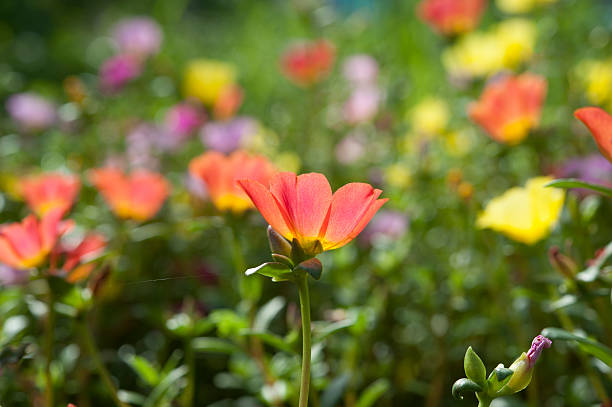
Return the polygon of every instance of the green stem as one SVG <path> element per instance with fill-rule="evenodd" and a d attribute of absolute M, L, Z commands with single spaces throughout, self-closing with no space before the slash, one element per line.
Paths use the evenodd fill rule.
<path fill-rule="evenodd" d="M 298 276 L 296 282 L 298 287 L 300 303 L 302 326 L 302 341 L 303 345 L 302 354 L 302 363 L 299 402 L 299 407 L 308 407 L 308 402 L 310 379 L 311 353 L 311 327 L 310 304 L 308 281 L 308 276 L 305 272 Z"/>
<path fill-rule="evenodd" d="M 85 347 L 91 358 L 92 358 L 97 371 L 101 378 L 116 406 L 121 407 L 129 407 L 128 405 L 122 402 L 117 395 L 117 391 L 109 373 L 103 363 L 101 358 L 90 328 L 87 322 L 84 320 L 80 323 L 83 340 Z"/>
<path fill-rule="evenodd" d="M 48 311 L 45 335 L 45 370 L 46 392 L 46 403 L 47 407 L 54 407 L 54 394 L 53 381 L 51 369 L 51 366 L 53 358 L 53 351 L 54 337 L 55 321 L 56 317 L 54 305 L 56 304 L 51 285 L 50 277 L 47 278 L 48 294 Z"/>
<path fill-rule="evenodd" d="M 489 407 L 492 401 L 492 399 L 487 396 L 487 395 L 479 393 L 477 393 L 477 397 L 479 401 L 478 407 Z"/>
<path fill-rule="evenodd" d="M 193 406 L 194 401 L 195 381 L 195 357 L 193 348 L 192 343 L 192 338 L 187 338 L 185 345 L 185 360 L 188 368 L 187 385 L 184 395 L 184 406 L 189 407 Z"/>

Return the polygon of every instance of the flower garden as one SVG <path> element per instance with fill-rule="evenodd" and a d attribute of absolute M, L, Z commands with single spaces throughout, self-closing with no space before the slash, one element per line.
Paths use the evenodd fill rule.
<path fill-rule="evenodd" d="M 0 6 L 0 374 L 0 405 L 6 407 L 234 407 L 492 406 L 497 407 L 612 406 L 612 223 L 606 214 L 612 211 L 612 3 L 606 0 L 176 0 L 80 2 L 8 2 Z"/>

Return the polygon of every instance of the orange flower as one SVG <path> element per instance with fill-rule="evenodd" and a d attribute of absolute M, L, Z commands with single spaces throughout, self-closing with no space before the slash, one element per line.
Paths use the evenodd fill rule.
<path fill-rule="evenodd" d="M 61 235 L 71 226 L 71 222 L 60 223 L 63 213 L 61 209 L 56 209 L 46 213 L 39 222 L 35 215 L 28 216 L 20 222 L 13 223 L 0 226 L 0 261 L 14 268 L 21 269 L 26 269 L 38 266 L 43 263 Z"/>
<path fill-rule="evenodd" d="M 574 113 L 575 117 L 582 121 L 590 130 L 602 155 L 612 163 L 612 117 L 603 109 L 595 107 L 586 107 L 576 110 Z"/>
<path fill-rule="evenodd" d="M 430 25 L 437 31 L 445 35 L 452 35 L 461 34 L 473 30 L 478 24 L 487 4 L 486 0 L 423 0 L 418 7 L 418 11 L 419 17 Z"/>
<path fill-rule="evenodd" d="M 218 152 L 207 152 L 191 160 L 189 167 L 189 171 L 192 176 L 204 183 L 213 202 L 217 209 L 221 211 L 231 210 L 235 213 L 241 213 L 253 206 L 247 195 L 239 187 L 236 182 L 239 179 L 247 178 L 255 180 L 267 185 L 275 171 L 271 163 L 263 156 L 252 156 L 243 151 L 237 151 L 228 156 L 226 156 Z"/>
<path fill-rule="evenodd" d="M 232 117 L 242 103 L 244 95 L 240 86 L 236 85 L 228 85 L 220 93 L 218 98 L 215 103 L 213 111 L 215 118 L 223 120 Z"/>
<path fill-rule="evenodd" d="M 322 39 L 315 41 L 298 43 L 288 48 L 281 58 L 281 68 L 286 77 L 298 85 L 303 86 L 309 86 L 325 78 L 330 73 L 335 57 L 335 48 L 330 42 Z"/>
<path fill-rule="evenodd" d="M 43 216 L 48 212 L 55 209 L 61 208 L 63 215 L 69 210 L 75 200 L 80 188 L 80 181 L 77 176 L 57 173 L 47 173 L 23 178 L 20 182 L 20 190 L 28 205 L 37 215 Z"/>
<path fill-rule="evenodd" d="M 509 144 L 517 144 L 527 136 L 529 131 L 539 123 L 541 109 L 546 95 L 547 85 L 546 79 L 540 76 L 527 73 L 517 76 L 505 76 L 487 85 L 479 101 L 472 104 L 469 108 L 469 114 L 472 120 L 481 126 L 496 141 Z"/>
<path fill-rule="evenodd" d="M 325 175 L 317 173 L 310 173 L 297 176 L 293 173 L 283 172 L 274 176 L 269 187 L 256 180 L 246 179 L 237 181 L 251 199 L 262 215 L 274 230 L 290 241 L 296 240 L 308 255 L 315 255 L 322 251 L 335 249 L 343 246 L 355 238 L 363 229 L 378 210 L 389 199 L 378 199 L 382 191 L 364 183 L 350 183 L 341 187 L 333 194 Z"/>
<path fill-rule="evenodd" d="M 106 247 L 106 239 L 101 235 L 97 233 L 92 233 L 87 235 L 81 240 L 79 244 L 74 247 L 66 247 L 61 245 L 55 249 L 50 259 L 52 264 L 57 261 L 60 256 L 65 256 L 64 264 L 61 269 L 65 276 L 66 280 L 71 283 L 75 283 L 83 280 L 87 278 L 95 268 L 96 264 L 88 262 L 101 255 Z"/>
<path fill-rule="evenodd" d="M 118 169 L 108 167 L 92 170 L 89 175 L 90 180 L 99 191 L 107 203 L 118 217 L 126 219 L 133 219 L 139 221 L 144 221 L 150 219 L 159 211 L 168 195 L 170 188 L 169 184 L 161 174 L 144 170 L 138 170 L 128 175 Z"/>

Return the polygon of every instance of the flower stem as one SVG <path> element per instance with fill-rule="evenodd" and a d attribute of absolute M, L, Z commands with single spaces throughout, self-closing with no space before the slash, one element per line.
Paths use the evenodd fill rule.
<path fill-rule="evenodd" d="M 54 392 L 51 368 L 53 357 L 54 334 L 56 314 L 55 313 L 55 299 L 51 285 L 50 276 L 47 279 L 48 292 L 47 303 L 48 310 L 45 334 L 45 367 L 46 395 L 46 403 L 47 407 L 54 407 Z"/>
<path fill-rule="evenodd" d="M 189 407 L 193 406 L 194 401 L 195 381 L 195 359 L 194 350 L 192 344 L 192 339 L 190 336 L 185 342 L 185 361 L 188 367 L 187 386 L 184 393 L 184 406 Z"/>
<path fill-rule="evenodd" d="M 479 401 L 478 407 L 489 407 L 492 401 L 493 400 L 483 393 L 477 393 L 477 397 Z"/>
<path fill-rule="evenodd" d="M 299 294 L 301 312 L 302 328 L 302 341 L 303 345 L 302 354 L 302 363 L 299 402 L 299 407 L 308 407 L 308 402 L 310 379 L 311 353 L 311 326 L 310 305 L 310 301 L 308 283 L 308 274 L 303 273 L 296 278 Z"/>
<path fill-rule="evenodd" d="M 109 373 L 105 367 L 100 356 L 99 352 L 87 321 L 84 320 L 80 323 L 81 327 L 81 331 L 85 347 L 90 356 L 93 360 L 96 369 L 114 402 L 117 407 L 130 407 L 122 402 L 117 395 L 117 391 Z"/>

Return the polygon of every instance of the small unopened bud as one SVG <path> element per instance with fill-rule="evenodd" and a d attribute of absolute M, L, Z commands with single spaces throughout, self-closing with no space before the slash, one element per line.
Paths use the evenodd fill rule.
<path fill-rule="evenodd" d="M 527 354 L 523 352 L 519 358 L 515 360 L 509 368 L 514 372 L 509 381 L 505 387 L 505 394 L 512 394 L 520 391 L 526 388 L 531 381 L 533 373 L 533 368 L 539 356 L 544 348 L 549 348 L 552 344 L 551 340 L 539 334 L 533 341 L 530 349 Z"/>
<path fill-rule="evenodd" d="M 569 257 L 563 254 L 557 246 L 552 246 L 548 252 L 549 260 L 552 265 L 555 269 L 557 271 L 565 277 L 571 279 L 573 279 L 578 270 L 577 264 Z"/>
<path fill-rule="evenodd" d="M 281 235 L 277 232 L 269 225 L 267 231 L 270 248 L 272 253 L 282 255 L 291 258 L 292 248 L 291 243 Z"/>

